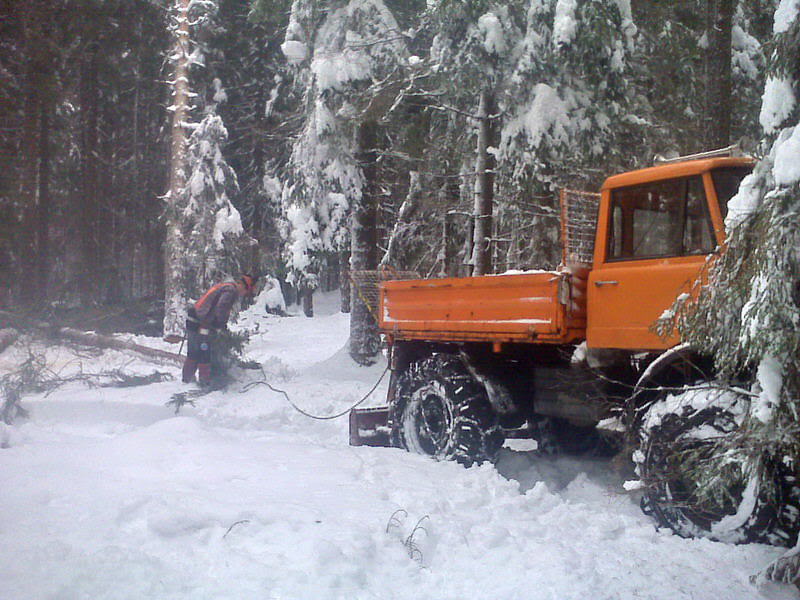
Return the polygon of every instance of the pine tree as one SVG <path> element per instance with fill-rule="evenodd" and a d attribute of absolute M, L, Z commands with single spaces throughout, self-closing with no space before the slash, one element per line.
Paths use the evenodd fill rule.
<path fill-rule="evenodd" d="M 776 458 L 780 464 L 800 473 L 800 439 L 797 435 L 800 410 L 800 235 L 800 112 L 800 19 L 796 2 L 783 1 L 775 14 L 774 35 L 760 117 L 764 133 L 762 144 L 769 151 L 742 184 L 739 193 L 729 202 L 726 223 L 728 242 L 726 250 L 710 269 L 710 285 L 701 289 L 697 302 L 686 308 L 680 323 L 681 333 L 688 342 L 713 355 L 721 380 L 730 382 L 753 369 L 752 399 L 744 433 L 745 441 L 739 448 L 754 448 Z M 800 566 L 795 552 L 794 562 L 780 562 L 767 571 L 771 576 L 788 581 L 797 579 Z"/>
<path fill-rule="evenodd" d="M 287 266 L 292 283 L 307 295 L 317 287 L 321 268 L 328 257 L 339 255 L 352 238 L 353 248 L 352 269 L 374 269 L 377 265 L 375 242 L 369 231 L 374 225 L 375 206 L 366 206 L 376 201 L 373 163 L 378 140 L 377 121 L 392 103 L 393 75 L 406 56 L 403 40 L 393 15 L 380 0 L 336 2 L 325 11 L 314 0 L 295 0 L 282 49 L 289 60 L 297 65 L 296 81 L 303 85 L 306 111 L 304 128 L 293 150 L 283 196 L 288 232 Z M 363 301 L 354 295 L 351 317 L 351 355 L 363 362 L 369 362 L 377 351 L 375 333 L 362 335 L 367 329 L 375 330 L 374 318 L 362 310 Z M 350 220 L 353 215 L 351 237 Z"/>

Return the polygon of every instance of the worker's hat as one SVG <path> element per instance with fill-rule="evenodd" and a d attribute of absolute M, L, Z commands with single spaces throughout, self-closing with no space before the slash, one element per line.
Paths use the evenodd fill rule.
<path fill-rule="evenodd" d="M 257 283 L 257 277 L 247 274 L 240 276 L 240 280 L 245 287 L 246 292 L 251 295 L 253 295 L 256 283 Z"/>

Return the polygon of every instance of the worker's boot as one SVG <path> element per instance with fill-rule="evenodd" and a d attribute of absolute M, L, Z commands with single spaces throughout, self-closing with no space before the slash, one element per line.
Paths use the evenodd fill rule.
<path fill-rule="evenodd" d="M 200 363 L 197 365 L 198 369 L 198 382 L 201 387 L 207 388 L 211 386 L 211 367 L 209 363 Z"/>
<path fill-rule="evenodd" d="M 195 381 L 195 371 L 197 370 L 198 364 L 196 360 L 191 359 L 187 358 L 184 362 L 182 372 L 182 379 L 183 383 L 190 383 Z"/>

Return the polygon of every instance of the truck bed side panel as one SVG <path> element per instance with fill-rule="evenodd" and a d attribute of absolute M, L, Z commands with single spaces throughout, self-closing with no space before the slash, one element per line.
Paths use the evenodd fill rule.
<path fill-rule="evenodd" d="M 571 274 L 555 272 L 535 272 L 531 273 L 481 277 L 387 282 L 381 286 L 380 325 L 383 332 L 397 339 L 411 339 L 502 342 L 506 341 L 563 343 L 582 337 L 585 324 L 585 294 L 576 289 L 576 298 L 572 295 Z"/>

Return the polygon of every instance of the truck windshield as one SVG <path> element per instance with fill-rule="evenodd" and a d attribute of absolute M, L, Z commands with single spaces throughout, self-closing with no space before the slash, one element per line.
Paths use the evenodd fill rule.
<path fill-rule="evenodd" d="M 625 260 L 706 254 L 712 252 L 716 244 L 710 222 L 702 180 L 699 175 L 683 178 L 660 181 L 613 190 L 612 196 L 608 246 L 608 261 Z"/>
<path fill-rule="evenodd" d="M 728 206 L 728 202 L 737 192 L 741 182 L 752 170 L 750 167 L 726 167 L 712 170 L 711 172 L 722 217 L 724 221 L 727 214 Z"/>

